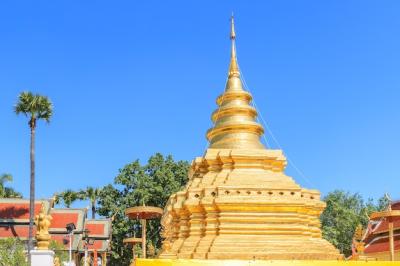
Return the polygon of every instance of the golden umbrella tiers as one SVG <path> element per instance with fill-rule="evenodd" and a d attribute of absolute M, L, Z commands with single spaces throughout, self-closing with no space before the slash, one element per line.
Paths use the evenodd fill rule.
<path fill-rule="evenodd" d="M 135 206 L 137 207 L 133 207 L 126 209 L 125 214 L 131 219 L 153 219 L 161 217 L 163 214 L 163 209 L 157 207 L 149 206 Z"/>
<path fill-rule="evenodd" d="M 400 217 L 400 210 L 385 210 L 387 211 L 375 212 L 370 215 L 370 219 L 373 220 L 378 220 L 384 218 L 389 218 Z"/>

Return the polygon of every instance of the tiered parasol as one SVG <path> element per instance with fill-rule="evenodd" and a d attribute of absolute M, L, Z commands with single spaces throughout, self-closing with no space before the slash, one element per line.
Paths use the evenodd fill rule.
<path fill-rule="evenodd" d="M 125 213 L 129 219 L 141 220 L 142 233 L 142 237 L 140 238 L 135 238 L 135 237 L 124 239 L 124 243 L 131 243 L 134 245 L 141 242 L 142 244 L 142 257 L 146 259 L 146 232 L 147 220 L 161 217 L 163 213 L 163 209 L 157 207 L 149 206 L 135 206 L 137 207 L 133 207 L 126 209 Z"/>

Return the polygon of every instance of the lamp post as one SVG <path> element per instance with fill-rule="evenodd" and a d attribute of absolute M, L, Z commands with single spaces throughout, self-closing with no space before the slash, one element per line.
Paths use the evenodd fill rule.
<path fill-rule="evenodd" d="M 73 223 L 69 223 L 66 225 L 66 229 L 69 236 L 69 266 L 72 266 L 72 240 L 73 232 L 76 228 L 75 224 Z"/>
<path fill-rule="evenodd" d="M 86 228 L 83 232 L 83 237 L 85 245 L 84 250 L 85 250 L 84 261 L 84 266 L 90 266 L 87 264 L 88 250 L 88 246 L 94 244 L 94 239 L 89 237 L 89 232 L 91 232 L 87 229 Z"/>

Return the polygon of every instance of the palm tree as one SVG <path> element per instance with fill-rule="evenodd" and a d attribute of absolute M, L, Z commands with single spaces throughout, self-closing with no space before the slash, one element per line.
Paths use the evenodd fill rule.
<path fill-rule="evenodd" d="M 72 203 L 79 199 L 79 194 L 76 192 L 70 189 L 68 189 L 62 192 L 58 195 L 58 200 L 56 196 L 56 203 L 59 203 L 60 201 L 61 198 L 63 202 L 66 207 L 69 208 L 71 207 Z"/>
<path fill-rule="evenodd" d="M 33 243 L 32 238 L 33 234 L 34 212 L 35 186 L 35 132 L 38 120 L 44 120 L 49 123 L 52 116 L 52 111 L 53 107 L 51 101 L 45 96 L 43 96 L 29 92 L 22 92 L 19 96 L 18 101 L 16 105 L 14 110 L 17 115 L 22 114 L 29 118 L 28 124 L 30 128 L 31 137 L 30 148 L 30 197 L 29 214 L 29 231 L 28 254 L 33 247 Z M 30 259 L 30 256 L 27 257 Z"/>
<path fill-rule="evenodd" d="M 56 192 L 53 194 L 53 198 L 54 204 L 60 204 L 62 200 L 61 193 Z"/>
<path fill-rule="evenodd" d="M 12 177 L 10 174 L 2 174 L 0 177 L 0 198 L 4 198 L 5 196 L 5 188 L 4 183 L 8 181 L 12 181 L 13 178 Z"/>
<path fill-rule="evenodd" d="M 79 195 L 81 200 L 86 200 L 86 199 L 90 201 L 92 214 L 92 219 L 95 219 L 96 209 L 96 203 L 99 196 L 100 196 L 101 190 L 100 188 L 95 188 L 88 186 L 85 190 L 81 190 L 79 191 Z"/>
<path fill-rule="evenodd" d="M 13 180 L 13 179 L 12 175 L 8 174 L 4 174 L 0 175 L 0 198 L 15 198 L 23 196 L 18 192 L 14 190 L 15 189 L 9 187 L 5 187 L 5 182 L 9 182 Z"/>

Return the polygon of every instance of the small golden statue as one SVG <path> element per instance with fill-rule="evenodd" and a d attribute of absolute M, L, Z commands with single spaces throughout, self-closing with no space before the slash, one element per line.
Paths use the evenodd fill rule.
<path fill-rule="evenodd" d="M 167 252 L 171 250 L 172 246 L 170 242 L 168 241 L 164 241 L 162 244 L 162 252 Z"/>
<path fill-rule="evenodd" d="M 355 231 L 354 235 L 354 239 L 358 241 L 361 241 L 366 231 L 360 223 L 356 228 Z"/>
<path fill-rule="evenodd" d="M 86 261 L 85 263 L 85 257 L 82 257 L 81 260 L 81 264 L 79 265 L 83 265 L 88 266 L 92 265 L 92 258 L 89 256 L 87 256 Z"/>
<path fill-rule="evenodd" d="M 61 266 L 59 257 L 55 257 L 54 260 L 54 266 Z"/>
<path fill-rule="evenodd" d="M 156 251 L 154 246 L 151 242 L 150 244 L 149 242 L 147 252 L 150 258 L 151 256 L 151 258 L 155 257 L 156 253 Z"/>
<path fill-rule="evenodd" d="M 48 249 L 50 242 L 51 237 L 48 231 L 48 229 L 50 226 L 52 218 L 51 216 L 46 214 L 44 205 L 42 204 L 41 210 L 39 214 L 35 216 L 35 223 L 37 231 L 35 237 L 37 241 L 37 249 L 40 250 L 48 250 Z"/>
<path fill-rule="evenodd" d="M 353 238 L 353 250 L 352 259 L 355 260 L 363 260 L 368 259 L 364 254 L 365 247 L 365 243 L 362 241 L 365 233 L 366 231 L 360 223 L 356 228 L 355 231 Z"/>

